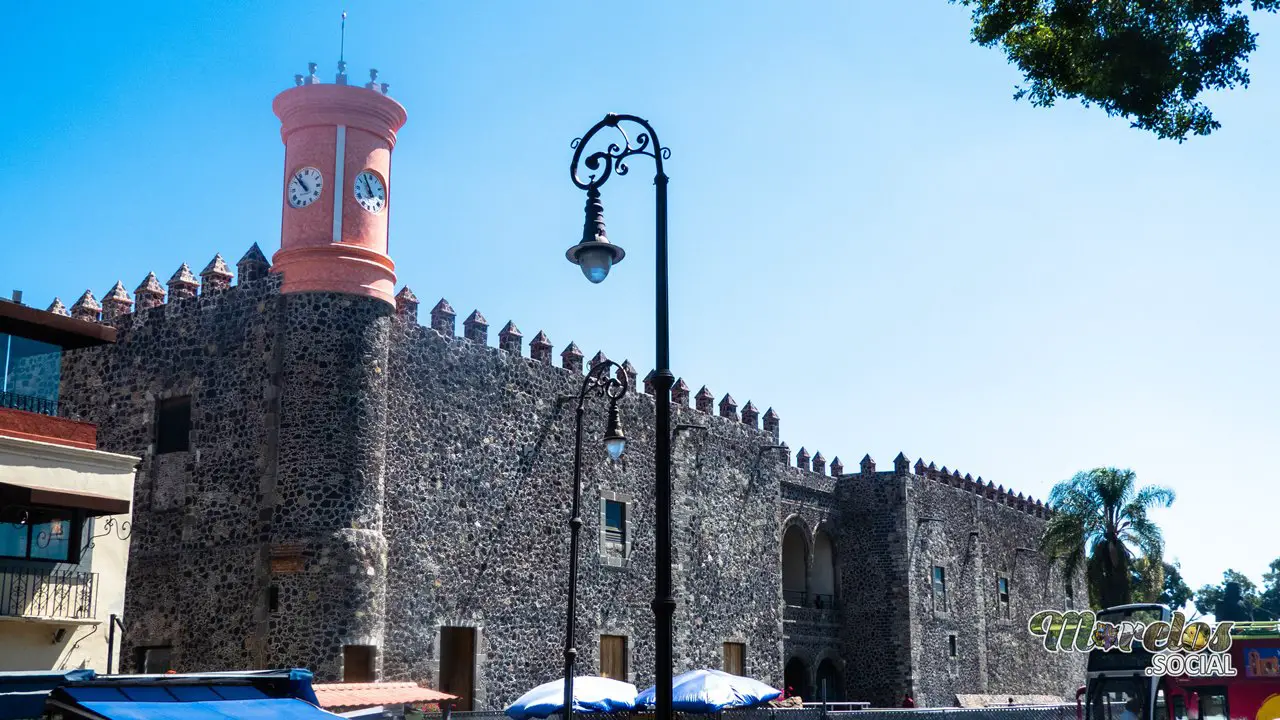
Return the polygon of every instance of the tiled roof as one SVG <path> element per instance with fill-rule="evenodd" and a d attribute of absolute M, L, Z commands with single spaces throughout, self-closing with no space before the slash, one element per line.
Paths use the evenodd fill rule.
<path fill-rule="evenodd" d="M 385 682 L 381 683 L 352 683 L 314 684 L 313 689 L 322 708 L 342 707 L 355 707 L 417 703 L 429 703 L 456 700 L 456 696 L 421 687 L 414 682 Z"/>

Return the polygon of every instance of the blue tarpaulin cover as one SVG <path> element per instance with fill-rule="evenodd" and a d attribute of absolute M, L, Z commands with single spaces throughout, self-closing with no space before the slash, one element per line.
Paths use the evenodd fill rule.
<path fill-rule="evenodd" d="M 781 697 L 782 692 L 754 679 L 737 676 L 718 670 L 703 669 L 690 671 L 677 676 L 673 680 L 673 709 L 677 711 L 700 713 L 710 713 L 733 708 L 749 707 Z M 650 687 L 636 698 L 637 706 L 654 706 L 656 701 L 656 687 Z"/>
<path fill-rule="evenodd" d="M 110 720 L 331 720 L 337 716 L 301 700 L 289 698 L 262 698 L 258 699 L 202 701 L 188 702 L 81 701 L 79 705 Z"/>
<path fill-rule="evenodd" d="M 47 697 L 53 689 L 74 681 L 92 680 L 95 676 L 94 671 L 89 669 L 79 669 L 70 671 L 0 672 L 0 720 L 14 720 L 22 718 L 36 718 L 43 714 Z"/>
<path fill-rule="evenodd" d="M 633 684 L 601 677 L 586 676 L 573 678 L 573 709 L 575 713 L 617 712 L 634 709 L 637 689 Z M 525 693 L 504 711 L 514 720 L 542 719 L 562 711 L 564 704 L 564 681 L 561 679 L 542 684 Z"/>

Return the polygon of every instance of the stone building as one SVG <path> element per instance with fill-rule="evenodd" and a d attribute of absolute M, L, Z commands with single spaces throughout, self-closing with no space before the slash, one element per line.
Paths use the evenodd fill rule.
<path fill-rule="evenodd" d="M 233 271 L 219 255 L 197 276 L 184 264 L 164 286 L 149 274 L 131 299 L 121 291 L 99 320 L 119 330 L 115 344 L 68 353 L 62 368 L 64 398 L 100 422 L 102 447 L 142 457 L 136 484 L 124 655 L 147 671 L 307 666 L 321 680 L 413 680 L 465 697 L 462 707 L 497 708 L 561 671 L 574 427 L 571 403 L 587 367 L 607 360 L 567 343 L 558 354 L 542 331 L 529 339 L 508 321 L 491 344 L 489 322 L 476 310 L 461 321 L 443 298 L 419 319 L 419 301 L 407 287 L 395 293 L 394 264 L 387 253 L 391 155 L 406 113 L 379 85 L 320 84 L 313 68 L 274 101 L 285 145 L 281 247 L 270 263 L 255 243 Z M 908 689 L 920 704 L 952 704 L 964 693 L 1066 694 L 1080 682 L 1081 666 L 1054 663 L 1021 629 L 1032 610 L 1063 605 L 1067 585 L 1035 548 L 1049 509 L 1027 497 L 899 456 L 888 471 L 866 456 L 856 469 L 781 444 L 779 416 L 703 388 L 691 399 L 687 382 L 674 386 L 675 654 L 678 668 L 723 667 L 814 695 L 895 705 Z M 603 403 L 588 404 L 584 466 L 585 523 L 579 585 L 580 670 L 652 683 L 653 469 L 653 390 L 628 362 L 630 391 L 619 401 L 628 451 L 611 462 L 598 439 L 605 426 Z"/>

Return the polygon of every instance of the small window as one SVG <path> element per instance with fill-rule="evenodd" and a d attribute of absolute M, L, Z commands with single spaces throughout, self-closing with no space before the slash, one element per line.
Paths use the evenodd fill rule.
<path fill-rule="evenodd" d="M 1170 720 L 1164 690 L 1162 687 L 1158 687 L 1154 707 L 1153 720 Z"/>
<path fill-rule="evenodd" d="M 1005 577 L 999 577 L 997 580 L 998 606 L 1001 616 L 1006 618 L 1010 617 L 1010 599 L 1009 580 Z"/>
<path fill-rule="evenodd" d="M 624 682 L 627 682 L 627 640 L 626 636 L 606 635 L 600 635 L 600 676 Z"/>
<path fill-rule="evenodd" d="M 171 646 L 156 646 L 152 647 L 140 647 L 135 650 L 137 672 L 144 674 L 163 674 L 173 669 L 171 658 L 172 650 Z"/>
<path fill-rule="evenodd" d="M 277 612 L 279 608 L 279 587 L 275 585 L 271 585 L 268 589 L 268 601 L 269 611 L 273 613 Z"/>
<path fill-rule="evenodd" d="M 957 657 L 957 635 L 948 635 L 948 649 L 949 657 L 953 658 Z"/>
<path fill-rule="evenodd" d="M 156 420 L 157 454 L 188 451 L 189 447 L 189 437 L 191 422 L 191 405 L 189 395 L 161 400 L 157 405 Z"/>
<path fill-rule="evenodd" d="M 1065 609 L 1070 610 L 1074 609 L 1074 589 L 1070 582 L 1067 582 L 1065 588 Z"/>
<path fill-rule="evenodd" d="M 375 647 L 364 645 L 346 645 L 343 649 L 343 682 L 350 683 L 370 683 L 376 681 L 375 664 Z"/>
<path fill-rule="evenodd" d="M 745 644 L 741 643 L 728 642 L 724 644 L 724 671 L 733 675 L 746 676 L 745 659 Z"/>
<path fill-rule="evenodd" d="M 607 542 L 625 543 L 626 527 L 626 503 L 610 500 L 605 500 L 605 536 Z"/>
<path fill-rule="evenodd" d="M 936 565 L 932 570 L 932 593 L 933 609 L 936 611 L 947 611 L 947 594 L 945 572 L 945 568 Z"/>

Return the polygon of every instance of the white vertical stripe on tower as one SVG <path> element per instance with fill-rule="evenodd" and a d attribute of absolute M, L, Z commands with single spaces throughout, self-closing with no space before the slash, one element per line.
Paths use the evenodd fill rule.
<path fill-rule="evenodd" d="M 342 241 L 342 211 L 345 189 L 344 168 L 346 129 L 345 125 L 338 125 L 336 131 L 335 171 L 334 176 L 333 190 L 334 204 L 332 241 L 337 243 Z"/>

